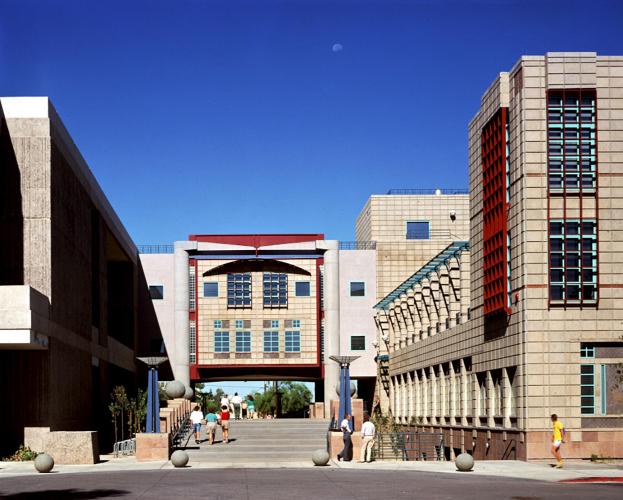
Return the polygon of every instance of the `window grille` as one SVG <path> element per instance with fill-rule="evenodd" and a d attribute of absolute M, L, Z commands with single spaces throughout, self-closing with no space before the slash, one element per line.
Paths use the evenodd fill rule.
<path fill-rule="evenodd" d="M 251 291 L 251 273 L 229 273 L 227 276 L 227 304 L 228 308 L 252 308 Z"/>
<path fill-rule="evenodd" d="M 263 298 L 264 308 L 287 308 L 288 286 L 287 274 L 283 273 L 263 273 Z"/>

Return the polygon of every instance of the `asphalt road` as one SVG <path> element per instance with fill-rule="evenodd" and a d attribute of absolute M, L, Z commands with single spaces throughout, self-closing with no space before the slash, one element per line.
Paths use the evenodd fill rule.
<path fill-rule="evenodd" d="M 536 500 L 555 499 L 602 500 L 623 498 L 623 485 L 575 484 L 551 483 L 465 474 L 457 475 L 396 471 L 350 470 L 327 468 L 299 469 L 197 469 L 187 468 L 180 470 L 135 471 L 86 474 L 76 473 L 0 478 L 0 498 L 9 500 L 22 499 L 48 500 L 55 499 L 135 498 L 188 500 L 193 498 L 230 500 L 245 499 L 253 500 L 352 499 L 386 499 L 421 499 Z"/>

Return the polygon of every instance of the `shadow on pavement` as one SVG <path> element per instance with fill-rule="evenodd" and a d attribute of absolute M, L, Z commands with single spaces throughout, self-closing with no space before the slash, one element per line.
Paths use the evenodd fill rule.
<path fill-rule="evenodd" d="M 109 489 L 96 489 L 92 490 L 74 489 L 56 489 L 54 490 L 44 490 L 27 492 L 23 492 L 11 494 L 5 494 L 0 491 L 0 498 L 7 500 L 20 500 L 24 499 L 33 500 L 59 500 L 63 499 L 72 500 L 81 500 L 121 496 L 131 493 L 125 490 Z"/>

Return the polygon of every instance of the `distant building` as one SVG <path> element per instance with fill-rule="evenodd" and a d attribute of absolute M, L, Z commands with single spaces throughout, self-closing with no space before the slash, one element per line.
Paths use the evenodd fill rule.
<path fill-rule="evenodd" d="M 598 56 L 594 53 L 550 53 L 544 56 L 525 56 L 508 72 L 501 73 L 483 95 L 480 108 L 469 126 L 471 229 L 469 241 L 459 237 L 376 304 L 379 339 L 386 364 L 378 390 L 390 395 L 385 407 L 401 423 L 416 422 L 428 429 L 443 432 L 450 455 L 466 451 L 481 459 L 535 459 L 548 457 L 551 438 L 550 414 L 556 413 L 569 432 L 563 455 L 570 457 L 623 456 L 623 401 L 620 382 L 623 359 L 621 289 L 623 230 L 620 221 L 622 192 L 621 177 L 623 134 L 623 57 Z"/>
<path fill-rule="evenodd" d="M 0 390 L 3 400 L 0 416 L 0 455 L 5 456 L 23 443 L 24 427 L 48 427 L 53 431 L 98 430 L 101 449 L 106 450 L 111 446 L 111 425 L 107 407 L 112 388 L 117 385 L 136 388 L 141 369 L 135 360 L 138 354 L 160 349 L 162 341 L 135 246 L 96 181 L 48 99 L 43 97 L 2 97 L 0 101 L 0 257 Z M 163 365 L 163 376 L 167 377 L 168 367 Z"/>

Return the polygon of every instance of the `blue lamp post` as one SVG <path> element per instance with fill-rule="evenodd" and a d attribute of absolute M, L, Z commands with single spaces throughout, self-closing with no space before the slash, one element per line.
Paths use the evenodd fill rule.
<path fill-rule="evenodd" d="M 149 356 L 147 357 L 138 357 L 137 359 L 148 365 L 148 378 L 146 432 L 149 433 L 159 433 L 160 431 L 159 405 L 158 382 L 158 366 L 169 359 L 168 357 L 162 356 Z"/>
<path fill-rule="evenodd" d="M 345 415 L 348 414 L 352 416 L 352 412 L 350 388 L 350 378 L 349 367 L 352 362 L 361 356 L 330 356 L 330 359 L 334 361 L 340 365 L 340 383 L 339 398 L 338 421 L 338 425 L 343 420 Z"/>

